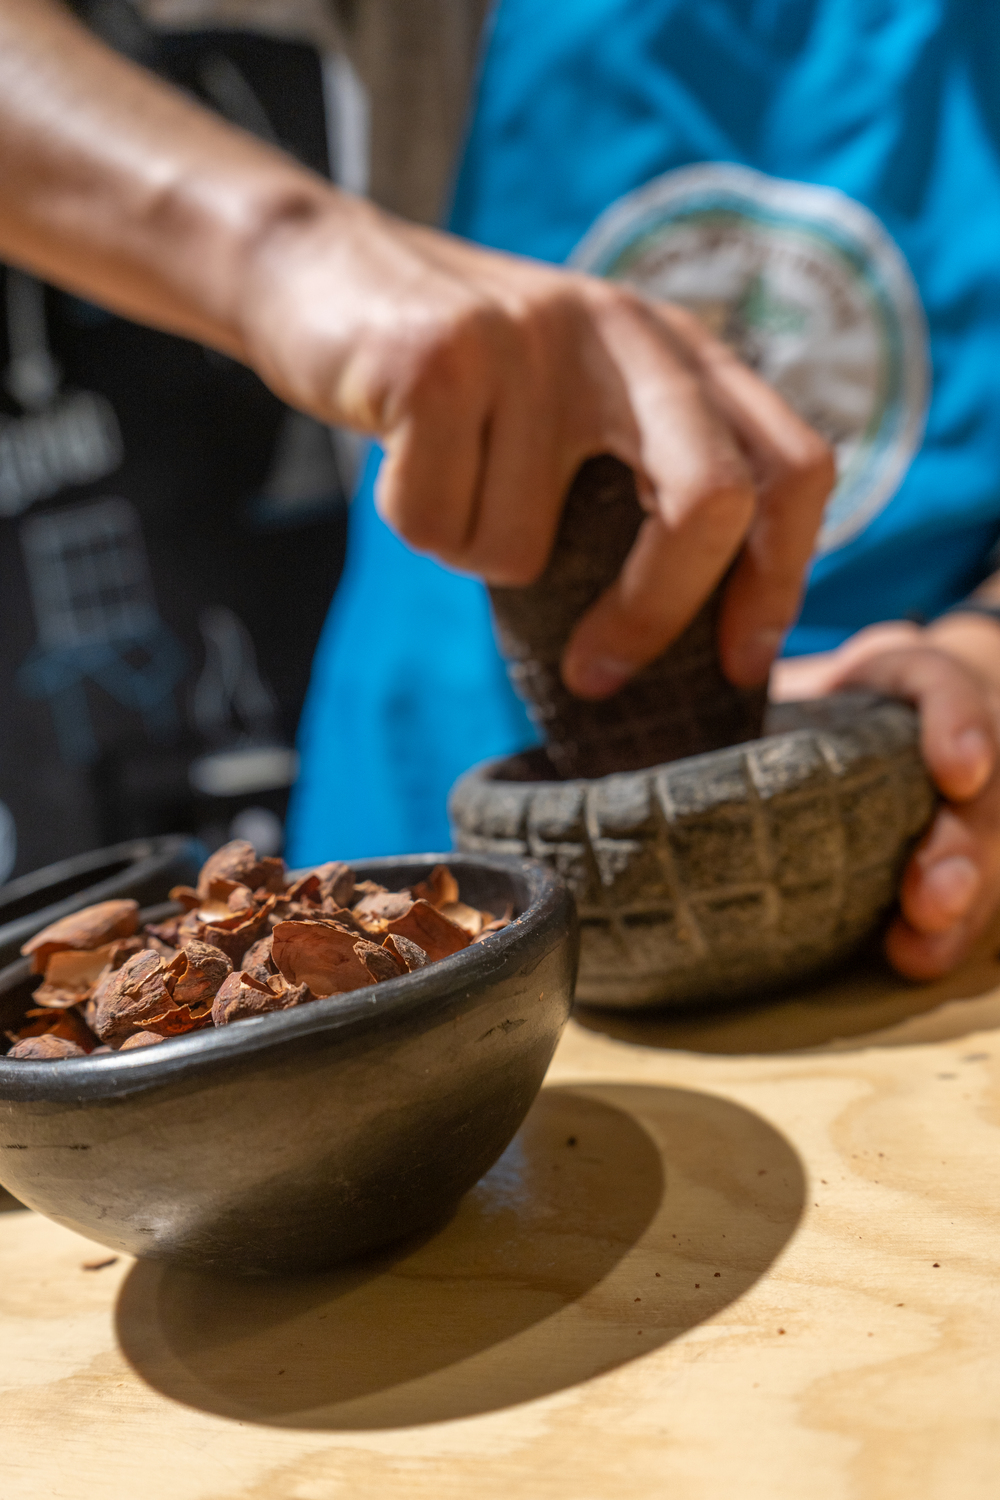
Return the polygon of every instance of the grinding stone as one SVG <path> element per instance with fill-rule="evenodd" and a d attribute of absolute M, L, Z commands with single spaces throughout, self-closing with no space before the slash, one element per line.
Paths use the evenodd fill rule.
<path fill-rule="evenodd" d="M 722 675 L 715 644 L 721 588 L 717 589 L 673 645 L 610 699 L 591 703 L 570 695 L 560 676 L 560 660 L 573 626 L 618 574 L 644 517 L 631 469 L 607 454 L 584 463 L 570 488 L 548 566 L 538 580 L 527 588 L 491 588 L 495 626 L 512 684 L 526 704 L 544 740 L 553 766 L 562 777 L 595 777 L 644 767 L 759 737 L 766 703 L 766 688 L 737 688 Z"/>
<path fill-rule="evenodd" d="M 619 1008 L 728 1003 L 815 975 L 844 960 L 880 930 L 893 907 L 902 866 L 933 813 L 935 796 L 920 756 L 918 716 L 906 705 L 865 694 L 845 694 L 771 711 L 775 734 L 741 745 L 639 771 L 586 780 L 538 779 L 551 772 L 539 751 L 474 768 L 455 785 L 450 804 L 457 849 L 470 852 L 528 854 L 546 861 L 565 877 L 576 899 L 582 927 L 578 1001 Z"/>

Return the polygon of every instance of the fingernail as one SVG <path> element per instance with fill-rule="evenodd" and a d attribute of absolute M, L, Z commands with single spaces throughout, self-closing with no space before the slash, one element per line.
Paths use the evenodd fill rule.
<path fill-rule="evenodd" d="M 573 691 L 581 696 L 598 698 L 609 696 L 620 689 L 635 674 L 634 664 L 611 658 L 596 657 L 578 660 L 567 664 Z"/>
<path fill-rule="evenodd" d="M 961 732 L 955 739 L 954 745 L 957 756 L 965 764 L 977 783 L 976 790 L 988 779 L 992 768 L 993 750 L 990 740 L 980 728 L 971 727 Z"/>
<path fill-rule="evenodd" d="M 764 681 L 781 646 L 784 632 L 773 628 L 762 628 L 746 638 L 729 652 L 728 666 L 729 674 L 739 683 L 749 685 Z"/>
<path fill-rule="evenodd" d="M 957 918 L 965 914 L 978 892 L 981 884 L 981 875 L 976 865 L 966 856 L 952 856 L 943 859 L 929 867 L 924 873 L 925 888 L 944 915 Z"/>

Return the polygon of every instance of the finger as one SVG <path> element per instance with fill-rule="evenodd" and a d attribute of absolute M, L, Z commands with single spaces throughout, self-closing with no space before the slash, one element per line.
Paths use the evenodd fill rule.
<path fill-rule="evenodd" d="M 752 520 L 756 501 L 750 470 L 728 426 L 706 400 L 698 380 L 673 349 L 654 320 L 641 308 L 638 315 L 613 328 L 609 343 L 625 378 L 628 396 L 638 429 L 644 504 L 656 511 L 641 527 L 620 575 L 578 623 L 563 656 L 563 677 L 571 691 L 583 697 L 604 697 L 617 690 L 634 672 L 659 655 L 689 621 L 729 566 Z"/>
<path fill-rule="evenodd" d="M 846 671 L 841 680 L 842 685 L 859 684 L 915 703 L 921 715 L 921 746 L 924 759 L 940 791 L 952 801 L 966 801 L 978 795 L 992 775 L 998 759 L 997 736 L 981 682 L 965 667 L 938 650 L 909 648 L 885 652 Z"/>
<path fill-rule="evenodd" d="M 802 701 L 825 695 L 832 690 L 843 667 L 838 652 L 832 651 L 785 659 L 775 662 L 770 678 L 769 697 L 772 702 L 791 702 Z"/>
<path fill-rule="evenodd" d="M 731 502 L 737 518 L 733 524 L 718 525 L 716 505 L 694 511 L 681 527 L 668 527 L 658 515 L 645 519 L 618 577 L 581 619 L 570 638 L 563 656 L 562 675 L 571 692 L 585 698 L 602 698 L 616 691 L 645 663 L 656 658 L 683 629 L 725 572 L 739 541 L 739 516 L 752 502 L 738 490 L 721 500 Z"/>
<path fill-rule="evenodd" d="M 560 316 L 557 308 L 552 316 L 539 316 L 535 327 L 521 326 L 502 373 L 501 388 L 491 416 L 475 523 L 460 564 L 498 586 L 524 586 L 535 581 L 544 568 L 550 554 L 568 490 L 583 459 L 597 451 L 614 451 L 630 445 L 633 462 L 639 447 L 622 386 L 606 360 L 588 361 L 581 357 L 588 330 L 579 328 L 579 318 Z M 584 379 L 573 364 L 592 365 Z M 553 370 L 566 372 L 562 378 L 553 378 Z"/>
<path fill-rule="evenodd" d="M 969 823 L 949 808 L 941 808 L 931 828 L 908 863 L 900 888 L 900 906 L 903 917 L 910 927 L 919 933 L 936 934 L 947 932 L 968 916 L 981 891 L 983 883 L 983 851 Z"/>
<path fill-rule="evenodd" d="M 487 449 L 491 403 L 487 391 L 470 381 L 458 399 L 451 380 L 441 380 L 434 389 L 430 382 L 410 396 L 405 413 L 383 438 L 386 456 L 380 470 L 376 491 L 376 504 L 380 515 L 416 550 L 434 554 L 445 561 L 459 558 L 475 525 Z"/>
<path fill-rule="evenodd" d="M 980 797 L 965 805 L 942 808 L 908 866 L 901 885 L 899 914 L 886 937 L 886 952 L 892 963 L 911 978 L 925 979 L 944 974 L 962 960 L 992 918 L 1000 901 L 1000 777 L 995 777 Z"/>
<path fill-rule="evenodd" d="M 967 930 L 962 923 L 941 934 L 926 934 L 915 931 L 900 916 L 891 923 L 884 942 L 886 958 L 899 973 L 917 982 L 927 982 L 944 976 L 957 966 L 967 955 L 978 933 Z"/>
<path fill-rule="evenodd" d="M 776 662 L 771 677 L 769 695 L 772 701 L 800 701 L 828 694 L 842 685 L 848 673 L 863 662 L 886 650 L 897 648 L 909 648 L 921 638 L 921 629 L 911 622 L 893 621 L 862 629 L 833 651 L 813 653 Z"/>
<path fill-rule="evenodd" d="M 698 364 L 706 396 L 740 438 L 756 480 L 759 501 L 736 567 L 728 584 L 719 626 L 719 649 L 724 670 L 732 681 L 748 686 L 764 680 L 785 633 L 798 612 L 804 578 L 826 502 L 837 476 L 831 448 L 785 401 L 683 308 L 663 307 L 660 315 L 686 342 Z"/>

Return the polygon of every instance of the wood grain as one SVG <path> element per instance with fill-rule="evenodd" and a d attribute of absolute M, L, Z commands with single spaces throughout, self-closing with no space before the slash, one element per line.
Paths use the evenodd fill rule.
<path fill-rule="evenodd" d="M 341 1500 L 510 1500 L 741 1496 L 741 1500 L 993 1500 L 1000 1463 L 1000 1040 L 999 931 L 953 981 L 931 988 L 906 987 L 874 963 L 819 990 L 748 1011 L 671 1022 L 589 1017 L 566 1032 L 542 1095 L 514 1145 L 439 1234 L 350 1272 L 276 1284 L 214 1281 L 120 1258 L 110 1265 L 100 1247 L 0 1199 L 0 1492 L 5 1500 Z"/>

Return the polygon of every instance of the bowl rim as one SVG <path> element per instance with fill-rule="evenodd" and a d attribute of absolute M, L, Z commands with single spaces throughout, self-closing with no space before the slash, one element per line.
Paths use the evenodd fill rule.
<path fill-rule="evenodd" d="M 545 938 L 547 919 L 565 909 L 567 929 L 574 926 L 574 909 L 563 877 L 540 861 L 526 856 L 452 851 L 442 854 L 391 856 L 345 861 L 362 879 L 378 870 L 405 869 L 426 873 L 436 864 L 448 862 L 461 880 L 461 867 L 497 871 L 526 883 L 528 899 L 523 911 L 485 943 L 476 943 L 422 969 L 345 994 L 319 998 L 304 1006 L 181 1035 L 154 1047 L 90 1057 L 47 1060 L 0 1058 L 0 1101 L 77 1102 L 120 1098 L 287 1047 L 320 1034 L 337 1033 L 344 1039 L 395 1022 L 425 1007 L 427 1012 L 463 997 L 468 1001 L 482 984 L 502 977 L 502 971 L 519 967 Z"/>
<path fill-rule="evenodd" d="M 764 732 L 755 739 L 742 741 L 645 767 L 607 773 L 597 777 L 562 777 L 556 774 L 550 779 L 508 778 L 495 776 L 497 769 L 545 751 L 545 744 L 535 744 L 505 755 L 489 757 L 469 767 L 455 780 L 448 797 L 449 812 L 482 785 L 527 792 L 552 788 L 577 790 L 615 782 L 671 774 L 688 774 L 719 766 L 725 758 L 764 745 L 822 734 L 834 735 L 857 731 L 858 725 L 877 718 L 887 709 L 902 711 L 910 721 L 915 740 L 920 717 L 911 703 L 891 694 L 852 686 L 812 699 L 769 702 L 766 707 Z"/>

